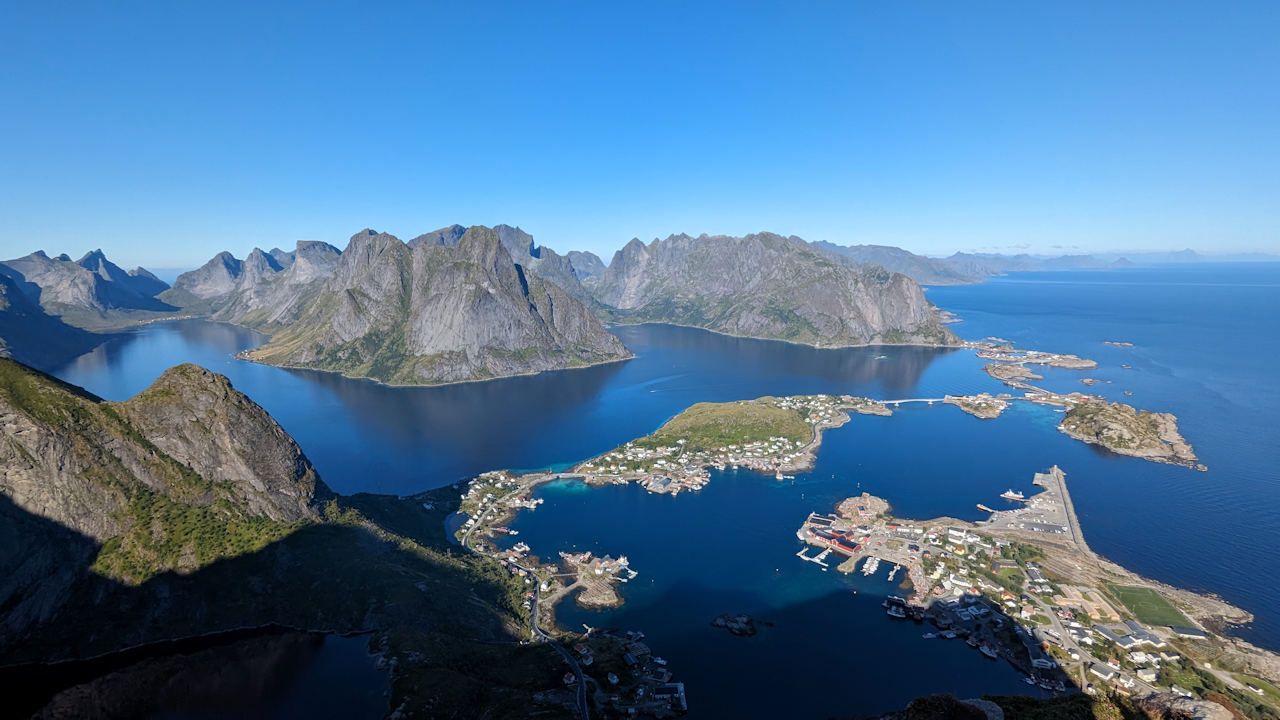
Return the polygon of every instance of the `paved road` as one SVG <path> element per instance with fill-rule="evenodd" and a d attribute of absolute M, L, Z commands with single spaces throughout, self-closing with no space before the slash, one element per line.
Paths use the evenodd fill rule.
<path fill-rule="evenodd" d="M 586 677 L 579 663 L 572 653 L 553 637 L 544 631 L 538 624 L 539 608 L 539 603 L 541 592 L 540 585 L 535 585 L 533 593 L 530 611 L 530 625 L 535 638 L 542 642 L 550 643 L 560 654 L 570 666 L 577 679 L 575 698 L 581 720 L 589 720 L 589 710 Z M 511 563 L 524 570 L 532 576 L 530 569 Z"/>
<path fill-rule="evenodd" d="M 581 720 L 590 720 L 589 710 L 586 677 L 576 658 L 560 643 L 539 626 L 538 621 L 541 590 L 540 584 L 534 584 L 530 613 L 530 627 L 536 641 L 550 643 L 571 667 L 577 679 L 575 700 Z M 469 544 L 472 531 L 481 525 L 492 509 L 511 497 L 525 491 L 527 487 L 522 487 L 508 494 L 492 504 L 477 518 L 475 523 L 465 532 L 461 542 L 464 548 L 472 552 L 476 552 Z M 531 569 L 512 563 L 508 564 L 523 570 L 531 577 L 535 577 Z"/>

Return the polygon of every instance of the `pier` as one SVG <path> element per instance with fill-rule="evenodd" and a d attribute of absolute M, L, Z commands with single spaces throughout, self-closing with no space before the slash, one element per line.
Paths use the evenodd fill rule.
<path fill-rule="evenodd" d="M 814 563 L 824 568 L 824 569 L 829 567 L 825 560 L 831 550 L 828 549 L 823 551 L 816 556 L 812 557 L 807 555 L 807 548 L 803 548 L 795 555 L 803 560 Z"/>

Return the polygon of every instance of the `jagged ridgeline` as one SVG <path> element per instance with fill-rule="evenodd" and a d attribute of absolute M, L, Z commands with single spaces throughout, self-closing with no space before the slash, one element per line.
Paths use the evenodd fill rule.
<path fill-rule="evenodd" d="M 294 252 L 254 250 L 244 261 L 222 252 L 201 268 L 182 275 L 160 299 L 191 311 L 270 333 L 270 342 L 246 356 L 267 364 L 323 370 L 395 384 L 432 384 L 484 379 L 590 365 L 630 357 L 630 353 L 601 323 L 661 322 L 696 327 L 734 335 L 834 347 L 874 344 L 953 344 L 956 340 L 918 284 L 903 274 L 833 256 L 800 239 L 764 233 L 742 237 L 680 235 L 646 245 L 634 239 L 607 266 L 592 253 L 557 254 L 515 226 L 452 226 L 405 241 L 367 229 L 352 237 L 345 251 L 323 243 L 300 243 Z"/>
<path fill-rule="evenodd" d="M 917 283 L 904 275 L 873 265 L 858 265 L 833 259 L 799 238 L 762 233 L 744 237 L 676 235 L 647 244 L 635 239 L 616 253 L 608 268 L 588 276 L 583 284 L 600 303 L 614 309 L 611 317 L 618 322 L 665 322 L 698 327 L 728 334 L 833 347 L 885 343 L 951 344 L 957 341 Z"/>
<path fill-rule="evenodd" d="M 392 659 L 392 707 L 462 717 L 474 710 L 491 717 L 522 717 L 534 692 L 558 684 L 557 664 L 549 648 L 518 645 L 527 622 L 519 605 L 525 588 L 491 560 L 451 551 L 442 528 L 452 491 L 428 504 L 386 496 L 339 496 L 328 490 L 296 443 L 264 410 L 235 389 L 226 378 L 191 364 L 169 369 L 147 390 L 124 402 L 107 402 L 12 360 L 0 359 L 0 574 L 0 654 L 5 664 L 82 658 L 150 642 L 269 624 L 316 631 L 373 632 L 374 643 Z M 9 707 L 18 717 L 37 710 Z"/>
<path fill-rule="evenodd" d="M 273 334 L 270 343 L 248 354 L 251 359 L 268 364 L 333 371 L 395 384 L 431 384 L 483 379 L 584 366 L 627 358 L 631 354 L 575 295 L 586 297 L 566 260 L 532 244 L 532 239 L 517 229 L 453 226 L 404 242 L 391 235 L 366 229 L 352 237 L 345 252 L 317 242 L 299 246 L 286 267 L 272 254 L 256 250 L 243 263 L 224 253 L 198 270 L 180 277 L 165 297 L 191 308 L 202 308 L 216 318 L 245 325 Z M 569 292 L 544 274 L 571 286 Z"/>

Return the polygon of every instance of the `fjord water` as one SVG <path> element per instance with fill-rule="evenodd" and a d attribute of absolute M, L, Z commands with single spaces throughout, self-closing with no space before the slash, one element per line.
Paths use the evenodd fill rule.
<path fill-rule="evenodd" d="M 797 560 L 795 530 L 809 511 L 829 511 L 839 499 L 865 490 L 886 498 L 900 516 L 982 518 L 974 503 L 995 504 L 1006 487 L 1031 492 L 1031 474 L 1057 463 L 1066 473 L 1086 537 L 1093 549 L 1141 574 L 1191 589 L 1214 592 L 1258 615 L 1239 635 L 1280 649 L 1280 610 L 1274 602 L 1280 550 L 1275 541 L 1280 527 L 1280 384 L 1272 370 L 1280 345 L 1280 266 L 1272 264 L 1021 274 L 978 285 L 930 288 L 928 297 L 965 320 L 953 328 L 964 338 L 1005 337 L 1024 347 L 1080 354 L 1100 362 L 1095 371 L 1046 370 L 1042 385 L 1057 391 L 1088 390 L 1147 409 L 1173 412 L 1209 471 L 1205 473 L 1111 455 L 1058 434 L 1053 409 L 1019 404 L 999 419 L 983 422 L 949 406 L 908 406 L 889 418 L 861 417 L 826 437 L 815 468 L 791 482 L 744 472 L 717 473 L 702 493 L 674 498 L 649 495 L 634 487 L 591 488 L 561 482 L 539 490 L 546 504 L 512 523 L 543 557 L 574 547 L 628 555 L 641 575 L 623 588 L 625 607 L 600 614 L 562 605 L 561 624 L 639 628 L 688 686 L 693 709 L 737 710 L 745 716 L 854 714 L 894 708 L 920 693 L 947 691 L 963 695 L 1027 690 L 1007 665 L 988 662 L 961 644 L 921 640 L 919 626 L 888 620 L 877 603 L 890 590 L 883 568 L 876 579 L 843 576 Z M 263 341 L 249 331 L 197 320 L 143 327 L 55 372 L 107 399 L 122 400 L 145 387 L 168 366 L 190 360 L 222 373 L 279 419 L 337 491 L 411 492 L 449 484 L 488 469 L 564 466 L 640 436 L 694 402 L 801 393 L 847 393 L 889 399 L 1006 390 L 984 374 L 972 352 L 915 348 L 812 349 L 660 326 L 618 328 L 636 359 L 587 369 L 436 388 L 391 388 L 327 374 L 264 367 L 237 360 L 234 353 Z M 735 638 L 707 625 L 722 612 L 748 612 L 777 623 L 753 639 Z M 1134 342 L 1133 349 L 1104 345 L 1104 340 Z M 1084 376 L 1107 381 L 1086 389 Z"/>

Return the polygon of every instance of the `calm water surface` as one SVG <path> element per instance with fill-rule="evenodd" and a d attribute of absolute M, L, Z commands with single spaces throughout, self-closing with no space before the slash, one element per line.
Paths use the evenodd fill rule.
<path fill-rule="evenodd" d="M 1174 412 L 1209 473 L 1109 455 L 1061 435 L 1052 409 L 1020 405 L 995 421 L 979 421 L 952 407 L 911 406 L 889 418 L 861 417 L 827 436 L 814 470 L 786 483 L 744 472 L 717 473 L 703 492 L 669 499 L 624 486 L 592 490 L 569 482 L 540 489 L 547 503 L 513 523 L 538 553 L 583 547 L 628 556 L 642 575 L 624 588 L 625 607 L 600 614 L 562 605 L 561 623 L 642 628 L 690 687 L 690 704 L 759 718 L 776 711 L 743 687 L 769 687 L 781 707 L 815 716 L 888 710 L 923 692 L 1016 692 L 1028 689 L 1006 665 L 987 662 L 961 644 L 920 640 L 918 626 L 890 621 L 877 607 L 891 587 L 884 578 L 845 577 L 797 560 L 794 531 L 806 514 L 864 490 L 886 497 L 903 516 L 981 518 L 974 503 L 993 505 L 1006 487 L 1029 491 L 1032 474 L 1056 463 L 1066 471 L 1084 531 L 1096 551 L 1139 572 L 1172 584 L 1217 593 L 1258 615 L 1241 636 L 1280 649 L 1280 610 L 1273 601 L 1280 564 L 1280 442 L 1280 383 L 1273 374 L 1280 350 L 1280 265 L 1021 274 L 978 285 L 929 289 L 929 298 L 965 319 L 953 328 L 963 337 L 1001 336 L 1027 347 L 1080 354 L 1100 362 L 1095 371 L 1047 370 L 1044 387 L 1083 391 L 1082 377 L 1106 380 L 1091 390 L 1139 407 Z M 281 420 L 336 490 L 404 493 L 446 485 L 488 469 L 564 466 L 644 434 L 692 403 L 800 393 L 848 393 L 889 399 L 1002 390 L 970 352 L 907 348 L 818 350 L 660 326 L 625 327 L 616 332 L 638 357 L 627 362 L 587 369 L 436 388 L 390 388 L 328 374 L 276 369 L 235 360 L 233 353 L 262 343 L 261 335 L 199 320 L 144 327 L 55 373 L 108 399 L 126 399 L 178 362 L 196 362 L 222 373 Z M 706 623 L 721 612 L 750 612 L 777 624 L 750 640 L 714 632 Z M 1103 340 L 1133 341 L 1133 349 L 1103 345 Z"/>

